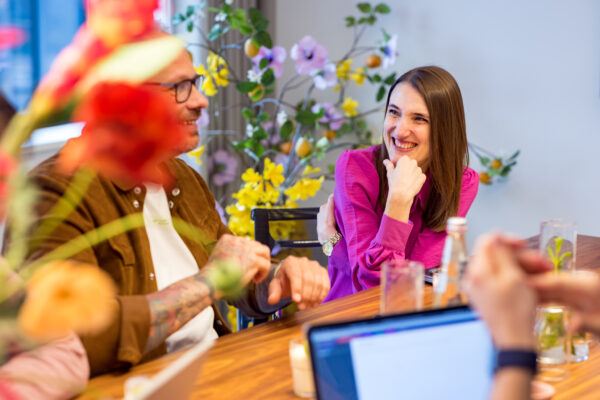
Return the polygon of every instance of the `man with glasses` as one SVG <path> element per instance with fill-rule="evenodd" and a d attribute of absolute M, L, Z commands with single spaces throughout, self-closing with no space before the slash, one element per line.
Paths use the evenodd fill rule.
<path fill-rule="evenodd" d="M 112 276 L 118 288 L 111 325 L 103 332 L 82 337 L 93 375 L 122 366 L 132 365 L 204 340 L 212 340 L 228 330 L 214 303 L 224 295 L 208 277 L 207 271 L 217 267 L 225 260 L 238 260 L 243 269 L 243 282 L 249 283 L 249 289 L 243 297 L 232 303 L 251 317 L 265 317 L 293 299 L 301 310 L 315 306 L 323 300 L 329 289 L 329 280 L 326 270 L 315 262 L 304 258 L 288 257 L 276 267 L 271 265 L 269 248 L 255 241 L 230 235 L 215 208 L 215 201 L 203 179 L 180 159 L 171 159 L 165 165 L 175 180 L 169 188 L 150 184 L 136 187 L 97 177 L 78 207 L 29 258 L 38 258 L 72 238 L 124 215 L 143 211 L 146 228 L 133 230 L 80 253 L 72 258 L 77 261 L 100 266 Z M 200 93 L 201 78 L 197 75 L 187 52 L 182 48 L 179 57 L 146 83 L 171 93 L 180 120 L 189 134 L 186 144 L 178 150 L 180 155 L 197 147 L 199 140 L 196 122 L 208 105 L 208 99 Z M 68 187 L 69 180 L 55 171 L 56 155 L 37 167 L 32 173 L 41 190 L 38 212 L 42 219 Z M 217 243 L 210 254 L 200 245 L 179 236 L 173 227 L 171 217 L 178 217 L 196 226 Z"/>

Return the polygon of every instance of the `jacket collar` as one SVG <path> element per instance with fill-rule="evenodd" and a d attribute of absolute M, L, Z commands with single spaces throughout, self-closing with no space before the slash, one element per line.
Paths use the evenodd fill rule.
<path fill-rule="evenodd" d="M 167 161 L 159 166 L 171 179 L 166 183 L 162 185 L 165 189 L 169 190 L 176 186 L 177 182 L 177 175 L 175 172 L 174 160 L 172 159 Z M 122 191 L 126 192 L 131 190 L 135 187 L 141 185 L 125 181 L 112 179 L 112 182 Z"/>

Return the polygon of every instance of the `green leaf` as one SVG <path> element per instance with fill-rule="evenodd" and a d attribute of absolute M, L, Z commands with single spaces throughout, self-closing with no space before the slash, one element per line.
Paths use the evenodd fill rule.
<path fill-rule="evenodd" d="M 302 125 L 306 126 L 310 126 L 315 124 L 317 117 L 318 116 L 311 112 L 313 111 L 307 110 L 300 110 L 296 115 L 296 121 Z"/>
<path fill-rule="evenodd" d="M 190 17 L 194 14 L 195 10 L 195 7 L 191 5 L 188 5 L 186 9 L 185 15 L 188 19 Z"/>
<path fill-rule="evenodd" d="M 252 140 L 256 141 L 260 141 L 265 139 L 268 138 L 268 134 L 260 125 L 256 131 L 255 130 L 252 136 Z"/>
<path fill-rule="evenodd" d="M 266 86 L 272 85 L 275 80 L 274 73 L 272 68 L 268 68 L 263 74 L 261 78 L 261 83 Z"/>
<path fill-rule="evenodd" d="M 245 24 L 247 21 L 246 12 L 244 9 L 240 8 L 239 9 L 235 9 L 232 14 L 232 18 L 238 22 L 240 24 Z"/>
<path fill-rule="evenodd" d="M 77 84 L 75 93 L 80 95 L 87 92 L 91 87 L 99 82 L 118 82 L 141 83 L 152 77 L 178 57 L 183 47 L 181 40 L 173 36 L 167 36 L 154 39 L 123 45 L 106 57 L 87 72 L 85 78 Z M 160 53 L 160 57 L 155 56 Z"/>
<path fill-rule="evenodd" d="M 261 20 L 255 24 L 254 23 L 254 27 L 258 33 L 259 32 L 266 30 L 269 24 L 269 20 L 265 19 L 263 19 Z"/>
<path fill-rule="evenodd" d="M 380 86 L 376 95 L 376 101 L 378 102 L 382 100 L 386 94 L 386 90 L 385 86 Z"/>
<path fill-rule="evenodd" d="M 386 29 L 382 29 L 382 33 L 384 37 L 384 41 L 386 42 L 390 40 L 391 38 L 391 36 L 384 30 Z"/>
<path fill-rule="evenodd" d="M 266 68 L 269 63 L 269 60 L 266 58 L 264 58 L 260 60 L 259 65 L 259 69 L 262 70 Z"/>
<path fill-rule="evenodd" d="M 358 2 L 357 7 L 361 12 L 366 14 L 371 13 L 371 5 L 368 3 L 359 3 Z"/>
<path fill-rule="evenodd" d="M 376 75 L 372 75 L 374 76 L 372 77 L 374 82 L 376 83 L 380 83 L 382 81 L 382 77 L 378 74 L 374 74 Z"/>
<path fill-rule="evenodd" d="M 256 24 L 260 22 L 263 18 L 261 11 L 256 8 L 251 8 L 248 10 L 248 14 L 251 24 L 256 28 Z"/>
<path fill-rule="evenodd" d="M 193 21 L 189 21 L 186 25 L 186 28 L 188 32 L 192 32 L 194 28 L 194 23 Z"/>
<path fill-rule="evenodd" d="M 345 18 L 346 22 L 346 27 L 351 27 L 355 25 L 356 23 L 355 17 L 349 16 Z"/>
<path fill-rule="evenodd" d="M 252 110 L 249 108 L 246 107 L 242 109 L 242 114 L 245 119 L 249 120 L 254 118 L 254 114 Z"/>
<path fill-rule="evenodd" d="M 268 113 L 266 112 L 261 112 L 257 117 L 259 122 L 262 123 L 266 122 L 268 121 L 270 117 Z"/>
<path fill-rule="evenodd" d="M 242 150 L 246 147 L 246 143 L 250 140 L 248 139 L 238 142 L 234 141 L 232 144 L 233 148 L 236 150 Z"/>
<path fill-rule="evenodd" d="M 218 13 L 222 11 L 220 10 L 222 9 L 210 6 L 206 8 L 208 9 L 207 10 L 214 13 Z"/>
<path fill-rule="evenodd" d="M 393 73 L 384 79 L 384 83 L 387 85 L 391 85 L 395 82 L 396 78 L 396 73 Z"/>
<path fill-rule="evenodd" d="M 226 3 L 223 5 L 222 11 L 227 14 L 231 14 L 233 9 L 232 10 L 232 6 Z M 219 12 L 222 10 L 217 9 L 217 12 Z"/>
<path fill-rule="evenodd" d="M 293 125 L 292 121 L 288 120 L 281 126 L 280 131 L 280 137 L 283 139 L 287 139 L 291 134 L 293 129 Z"/>
<path fill-rule="evenodd" d="M 359 17 L 358 24 L 364 24 L 368 22 L 370 20 L 366 17 L 361 17 L 360 19 Z"/>
<path fill-rule="evenodd" d="M 174 15 L 172 19 L 172 23 L 175 25 L 177 25 L 181 23 L 186 19 L 183 14 L 179 13 L 178 13 Z"/>
<path fill-rule="evenodd" d="M 242 24 L 239 26 L 239 30 L 241 34 L 246 35 L 250 34 L 254 31 L 252 27 L 246 24 Z"/>
<path fill-rule="evenodd" d="M 259 101 L 264 95 L 264 87 L 261 87 L 263 86 L 257 84 L 257 86 L 258 90 L 254 90 L 249 93 L 249 96 L 252 101 Z"/>
<path fill-rule="evenodd" d="M 510 157 L 509 157 L 507 161 L 510 161 L 516 159 L 520 153 L 520 150 L 518 150 Z"/>
<path fill-rule="evenodd" d="M 248 93 L 254 90 L 258 85 L 259 84 L 255 82 L 241 81 L 243 82 L 238 82 L 236 86 L 237 90 L 243 93 Z"/>
<path fill-rule="evenodd" d="M 379 3 L 374 9 L 374 11 L 379 13 L 382 14 L 387 14 L 391 11 L 388 5 L 384 3 Z"/>
<path fill-rule="evenodd" d="M 490 162 L 490 158 L 486 157 L 480 157 L 480 162 L 482 165 L 483 166 L 487 166 Z"/>
<path fill-rule="evenodd" d="M 364 120 L 359 120 L 357 123 L 357 129 L 360 131 L 365 131 L 367 127 L 367 122 Z"/>
<path fill-rule="evenodd" d="M 335 174 L 335 164 L 329 164 L 328 163 L 327 168 L 330 174 Z"/>
<path fill-rule="evenodd" d="M 499 174 L 500 176 L 505 177 L 510 173 L 511 169 L 512 168 L 507 166 L 503 168 L 502 169 Z"/>
<path fill-rule="evenodd" d="M 267 32 L 263 31 L 259 32 L 257 32 L 253 37 L 256 42 L 262 46 L 267 47 L 265 48 L 271 49 L 272 47 L 272 41 L 270 36 Z"/>
<path fill-rule="evenodd" d="M 372 15 L 367 18 L 367 23 L 370 25 L 374 25 L 377 19 L 375 16 L 376 15 Z"/>
<path fill-rule="evenodd" d="M 275 89 L 272 87 L 268 87 L 270 88 L 266 88 L 264 92 L 265 95 L 268 95 L 273 93 Z"/>
<path fill-rule="evenodd" d="M 253 151 L 256 155 L 259 158 L 263 156 L 265 150 L 263 145 L 259 142 L 258 142 L 254 144 Z"/>
<path fill-rule="evenodd" d="M 220 36 L 221 32 L 221 24 L 216 24 L 212 26 L 210 31 L 207 36 L 210 41 L 212 41 L 216 39 Z"/>

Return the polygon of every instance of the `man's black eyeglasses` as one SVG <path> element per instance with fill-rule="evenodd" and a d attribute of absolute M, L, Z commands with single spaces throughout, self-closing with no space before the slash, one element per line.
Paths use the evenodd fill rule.
<path fill-rule="evenodd" d="M 191 94 L 192 86 L 196 87 L 199 92 L 203 82 L 203 75 L 199 75 L 197 74 L 194 78 L 190 79 L 183 80 L 177 83 L 168 83 L 152 82 L 148 82 L 145 84 L 153 85 L 157 85 L 161 86 L 168 87 L 175 90 L 175 98 L 177 103 L 182 103 L 186 102 L 189 98 Z"/>

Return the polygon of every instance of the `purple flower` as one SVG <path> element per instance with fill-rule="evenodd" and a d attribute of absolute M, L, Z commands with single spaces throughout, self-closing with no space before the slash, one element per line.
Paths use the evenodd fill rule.
<path fill-rule="evenodd" d="M 301 75 L 306 75 L 314 71 L 318 71 L 323 69 L 325 65 L 328 53 L 326 49 L 322 46 L 317 44 L 316 40 L 310 36 L 306 36 L 291 48 L 290 57 L 296 61 L 295 67 L 297 72 Z"/>
<path fill-rule="evenodd" d="M 222 186 L 234 180 L 236 176 L 236 171 L 238 163 L 237 158 L 230 156 L 225 150 L 218 150 L 211 157 L 208 167 L 213 183 L 218 186 Z"/>
<path fill-rule="evenodd" d="M 336 72 L 337 70 L 335 64 L 331 62 L 327 62 L 324 67 L 322 71 L 313 72 L 314 79 L 314 83 L 316 88 L 322 90 L 326 89 L 328 87 L 334 86 L 337 82 L 337 76 Z"/>
<path fill-rule="evenodd" d="M 283 69 L 282 65 L 286 58 L 287 54 L 285 48 L 279 46 L 275 46 L 271 49 L 261 46 L 259 53 L 251 60 L 254 64 L 253 71 L 258 74 L 262 74 L 267 68 L 272 68 L 274 73 L 275 77 L 278 78 L 282 75 Z M 270 63 L 262 70 L 259 69 L 259 64 L 262 59 L 267 59 Z"/>
<path fill-rule="evenodd" d="M 317 121 L 323 123 L 329 123 L 330 130 L 338 130 L 342 125 L 344 121 L 343 115 L 330 103 L 323 103 L 315 104 L 311 109 L 313 113 L 318 113 L 322 109 L 324 109 L 324 116 Z"/>
<path fill-rule="evenodd" d="M 200 117 L 197 122 L 197 126 L 200 128 L 204 128 L 208 126 L 210 122 L 210 118 L 207 110 L 206 109 L 202 109 Z"/>
<path fill-rule="evenodd" d="M 385 69 L 389 66 L 395 63 L 396 56 L 398 55 L 397 50 L 397 35 L 395 34 L 387 41 L 381 49 L 384 55 L 382 67 Z"/>

